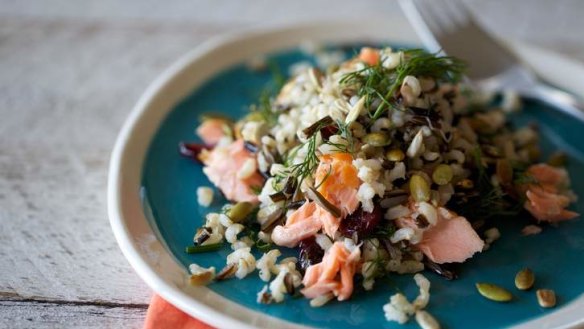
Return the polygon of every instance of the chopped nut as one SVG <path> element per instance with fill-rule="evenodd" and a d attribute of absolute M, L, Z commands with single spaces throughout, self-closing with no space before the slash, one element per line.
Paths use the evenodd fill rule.
<path fill-rule="evenodd" d="M 536 292 L 537 297 L 539 305 L 542 307 L 547 308 L 551 308 L 555 306 L 556 304 L 556 296 L 554 291 L 550 289 L 538 289 Z"/>

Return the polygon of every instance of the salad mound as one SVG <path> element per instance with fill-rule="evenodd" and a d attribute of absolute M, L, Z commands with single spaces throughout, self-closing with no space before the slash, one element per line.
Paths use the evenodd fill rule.
<path fill-rule="evenodd" d="M 306 68 L 290 78 L 275 97 L 265 99 L 237 123 L 221 117 L 206 117 L 196 131 L 206 145 L 183 145 L 183 153 L 202 161 L 204 173 L 229 201 L 221 213 L 208 213 L 205 224 L 196 233 L 190 252 L 213 250 L 228 242 L 233 250 L 221 271 L 193 264 L 191 280 L 198 285 L 232 277 L 243 278 L 258 269 L 261 280 L 269 283 L 258 295 L 258 303 L 280 302 L 298 292 L 310 300 L 312 306 L 320 306 L 334 298 L 340 301 L 349 299 L 358 281 L 366 291 L 373 289 L 376 279 L 394 273 L 418 273 L 427 268 L 449 279 L 457 277 L 448 264 L 463 262 L 488 248 L 499 235 L 492 219 L 503 216 L 530 215 L 536 224 L 542 222 L 554 223 L 575 218 L 578 214 L 566 209 L 576 198 L 569 188 L 569 175 L 559 162 L 539 163 L 538 132 L 536 126 L 514 127 L 506 120 L 507 113 L 518 108 L 495 106 L 481 94 L 460 83 L 465 65 L 457 59 L 428 53 L 422 50 L 402 50 L 363 48 L 357 56 L 325 71 L 314 67 Z M 395 306 L 386 306 L 388 319 L 403 319 L 405 313 L 394 308 L 401 299 L 396 297 Z M 296 248 L 298 256 L 277 261 L 281 254 L 277 247 Z M 424 277 L 416 276 L 427 295 L 429 286 Z M 253 256 L 253 248 L 264 253 L 258 260 Z"/>

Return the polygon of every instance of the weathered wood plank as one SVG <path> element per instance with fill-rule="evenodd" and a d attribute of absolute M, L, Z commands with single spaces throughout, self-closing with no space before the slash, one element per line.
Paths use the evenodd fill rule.
<path fill-rule="evenodd" d="M 106 183 L 109 154 L 118 130 L 139 95 L 161 70 L 208 35 L 203 29 L 196 34 L 176 29 L 150 30 L 149 26 L 139 24 L 124 26 L 114 24 L 45 22 L 2 20 L 0 24 L 0 56 L 1 60 L 0 89 L 0 242 L 0 291 L 17 295 L 23 298 L 44 298 L 70 300 L 102 300 L 121 303 L 146 303 L 150 297 L 150 289 L 138 278 L 120 252 L 109 226 L 106 210 Z"/>
<path fill-rule="evenodd" d="M 142 328 L 146 310 L 146 305 L 140 305 L 107 304 L 95 305 L 86 303 L 72 302 L 54 302 L 24 301 L 4 300 L 0 299 L 0 328 L 9 328 L 13 329 L 28 328 L 33 328 L 37 329 L 46 328 Z"/>

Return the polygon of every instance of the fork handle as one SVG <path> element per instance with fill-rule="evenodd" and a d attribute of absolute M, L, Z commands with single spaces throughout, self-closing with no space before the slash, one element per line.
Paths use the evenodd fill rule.
<path fill-rule="evenodd" d="M 556 107 L 566 113 L 584 121 L 584 105 L 574 96 L 566 92 L 552 86 L 542 83 L 537 83 L 529 90 L 528 95 L 555 107 Z"/>

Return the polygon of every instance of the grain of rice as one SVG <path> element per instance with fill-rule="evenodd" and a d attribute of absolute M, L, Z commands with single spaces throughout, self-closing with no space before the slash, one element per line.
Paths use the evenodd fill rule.
<path fill-rule="evenodd" d="M 394 168 L 389 171 L 388 177 L 387 179 L 391 182 L 395 181 L 397 179 L 404 179 L 406 174 L 406 168 L 404 163 L 402 162 L 397 162 L 394 167 Z"/>
<path fill-rule="evenodd" d="M 440 329 L 440 326 L 437 320 L 431 315 L 427 311 L 421 310 L 417 311 L 416 312 L 415 317 L 416 321 L 421 328 L 424 329 Z"/>
<path fill-rule="evenodd" d="M 417 204 L 417 208 L 420 213 L 420 214 L 424 215 L 425 218 L 429 223 L 432 226 L 436 225 L 438 219 L 438 215 L 436 209 L 430 204 L 426 202 L 420 202 Z"/>
<path fill-rule="evenodd" d="M 414 158 L 418 156 L 424 152 L 423 138 L 423 134 L 422 130 L 419 130 L 410 144 L 406 152 L 407 156 L 411 158 Z"/>
<path fill-rule="evenodd" d="M 328 236 L 324 234 L 317 234 L 315 239 L 317 244 L 325 251 L 327 251 L 331 246 L 332 248 L 332 242 Z"/>
<path fill-rule="evenodd" d="M 505 90 L 502 94 L 501 108 L 502 108 L 504 112 L 509 113 L 516 112 L 520 110 L 522 106 L 522 102 L 520 96 L 515 92 L 511 90 Z"/>
<path fill-rule="evenodd" d="M 226 241 L 230 243 L 234 243 L 237 239 L 237 235 L 245 228 L 242 224 L 236 223 L 238 224 L 233 224 L 229 225 L 225 231 L 225 237 Z"/>
<path fill-rule="evenodd" d="M 266 282 L 270 281 L 272 274 L 278 274 L 279 270 L 276 266 L 277 259 L 281 254 L 280 250 L 274 249 L 268 252 L 263 254 L 263 255 L 256 263 L 256 267 L 259 271 L 259 276 L 261 280 Z"/>
<path fill-rule="evenodd" d="M 404 295 L 400 293 L 393 294 L 390 299 L 390 302 L 384 305 L 383 308 L 387 321 L 394 321 L 400 324 L 406 323 L 409 319 L 410 315 L 414 314 L 415 310 L 413 306 L 407 299 Z"/>
<path fill-rule="evenodd" d="M 197 195 L 197 201 L 199 205 L 205 207 L 209 207 L 211 204 L 213 200 L 213 189 L 209 187 L 200 186 L 202 187 L 198 187 L 196 191 Z"/>
<path fill-rule="evenodd" d="M 408 216 L 411 214 L 411 210 L 408 208 L 402 205 L 398 205 L 396 206 L 388 209 L 384 217 L 385 219 L 392 220 Z"/>
<path fill-rule="evenodd" d="M 527 225 L 522 229 L 521 233 L 523 236 L 534 235 L 538 234 L 542 232 L 542 228 L 536 225 Z"/>
<path fill-rule="evenodd" d="M 251 253 L 251 248 L 247 247 L 245 248 L 241 248 L 234 251 L 227 256 L 227 264 L 237 264 L 237 270 L 235 274 L 236 278 L 242 279 L 250 273 L 254 271 L 255 269 L 256 262 L 254 257 Z"/>
<path fill-rule="evenodd" d="M 416 284 L 419 288 L 419 294 L 414 301 L 413 304 L 416 309 L 424 309 L 427 305 L 429 301 L 430 297 L 429 289 L 431 285 L 429 280 L 423 275 L 418 273 L 414 275 L 414 279 Z"/>
<path fill-rule="evenodd" d="M 393 243 L 397 243 L 397 242 L 405 240 L 410 241 L 410 243 L 414 244 L 418 243 L 421 239 L 421 237 L 420 233 L 409 227 L 404 227 L 395 231 L 391 237 L 390 236 L 390 241 Z"/>

